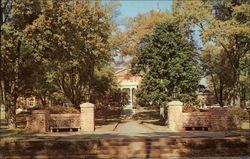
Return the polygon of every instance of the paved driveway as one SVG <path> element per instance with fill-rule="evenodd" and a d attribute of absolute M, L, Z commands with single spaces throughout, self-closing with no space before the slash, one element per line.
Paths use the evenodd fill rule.
<path fill-rule="evenodd" d="M 140 136 L 144 134 L 150 133 L 154 132 L 152 130 L 146 127 L 141 124 L 138 123 L 138 121 L 132 120 L 123 120 L 117 127 L 115 130 L 119 135 L 137 136 L 140 135 Z"/>

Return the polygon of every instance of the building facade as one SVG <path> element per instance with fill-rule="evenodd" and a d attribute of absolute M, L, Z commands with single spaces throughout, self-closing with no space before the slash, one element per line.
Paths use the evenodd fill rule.
<path fill-rule="evenodd" d="M 115 79 L 118 83 L 119 88 L 124 92 L 126 92 L 129 98 L 129 102 L 125 107 L 125 109 L 133 109 L 133 106 L 135 106 L 135 92 L 136 90 L 139 86 L 141 81 L 141 77 L 139 76 L 135 76 L 131 74 L 129 69 L 120 69 L 115 72 Z"/>

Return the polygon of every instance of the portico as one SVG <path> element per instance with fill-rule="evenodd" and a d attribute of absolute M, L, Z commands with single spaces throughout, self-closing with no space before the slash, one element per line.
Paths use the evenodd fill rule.
<path fill-rule="evenodd" d="M 116 71 L 115 76 L 115 77 L 119 85 L 119 87 L 122 91 L 127 93 L 129 97 L 129 102 L 125 107 L 124 109 L 133 109 L 133 107 L 135 104 L 135 92 L 139 85 L 141 81 L 141 77 L 137 76 L 133 76 L 129 71 L 130 70 L 124 69 L 123 69 Z"/>
<path fill-rule="evenodd" d="M 120 83 L 120 89 L 124 92 L 126 92 L 129 96 L 129 101 L 128 105 L 126 105 L 125 109 L 132 109 L 135 103 L 135 90 L 137 89 L 137 85 L 136 85 L 132 83 L 126 83 L 128 84 L 124 83 Z"/>

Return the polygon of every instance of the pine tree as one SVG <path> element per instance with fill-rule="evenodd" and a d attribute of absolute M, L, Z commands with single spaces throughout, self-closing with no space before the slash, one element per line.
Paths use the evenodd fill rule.
<path fill-rule="evenodd" d="M 195 92 L 198 86 L 199 80 L 200 78 L 198 62 L 196 58 L 196 55 L 192 41 L 184 37 L 181 29 L 177 25 L 173 23 L 166 22 L 157 25 L 152 35 L 146 36 L 144 38 L 138 46 L 139 56 L 133 60 L 132 65 L 132 72 L 139 74 L 144 77 L 143 78 L 141 85 L 137 92 L 137 98 L 138 104 L 144 105 L 151 105 L 166 106 L 167 102 L 176 99 L 186 102 L 194 101 L 196 93 Z"/>

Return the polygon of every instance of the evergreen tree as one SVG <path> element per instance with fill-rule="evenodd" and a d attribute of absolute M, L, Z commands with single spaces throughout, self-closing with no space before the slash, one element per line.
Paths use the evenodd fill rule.
<path fill-rule="evenodd" d="M 184 102 L 189 102 L 195 100 L 196 91 L 200 79 L 198 62 L 196 58 L 196 55 L 192 41 L 189 40 L 183 36 L 183 32 L 176 24 L 172 23 L 165 22 L 157 25 L 152 35 L 146 36 L 144 38 L 138 46 L 139 56 L 133 60 L 132 65 L 132 72 L 139 74 L 144 77 L 143 78 L 141 85 L 137 92 L 137 100 L 139 104 L 144 105 L 151 105 L 166 106 L 167 102 L 176 99 L 180 100 Z"/>

